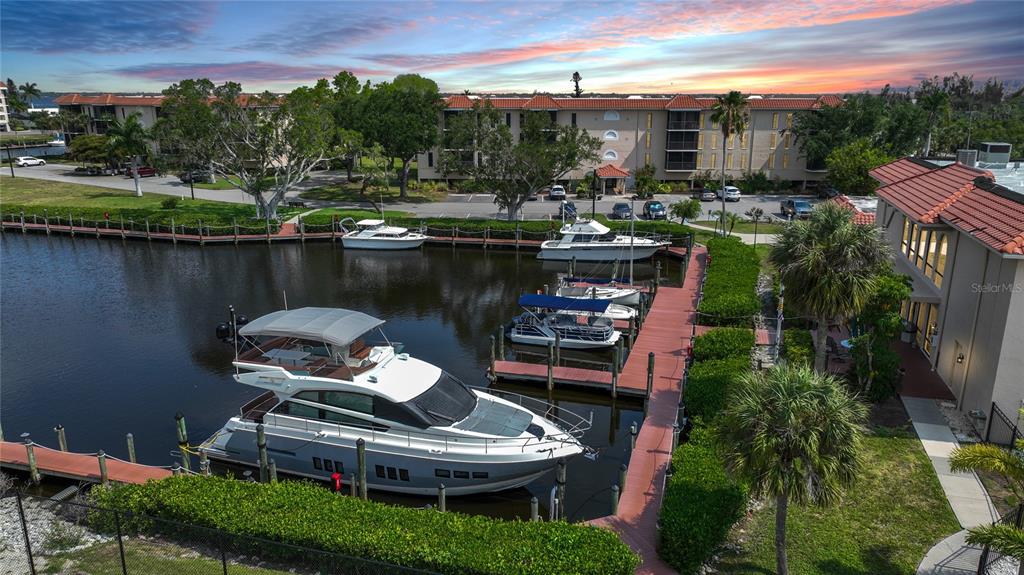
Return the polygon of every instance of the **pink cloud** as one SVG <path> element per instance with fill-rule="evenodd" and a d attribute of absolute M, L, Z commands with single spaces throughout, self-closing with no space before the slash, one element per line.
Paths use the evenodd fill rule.
<path fill-rule="evenodd" d="M 117 75 L 159 81 L 176 82 L 184 78 L 208 78 L 216 82 L 225 81 L 250 82 L 307 81 L 332 77 L 344 69 L 358 76 L 390 76 L 390 72 L 377 69 L 343 67 L 327 65 L 289 65 L 258 61 L 211 64 L 177 63 L 156 63 L 120 68 L 113 71 Z"/>

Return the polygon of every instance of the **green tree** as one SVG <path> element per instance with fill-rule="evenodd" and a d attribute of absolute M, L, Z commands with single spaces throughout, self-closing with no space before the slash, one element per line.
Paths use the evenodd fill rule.
<path fill-rule="evenodd" d="M 775 543 L 777 575 L 788 575 L 786 533 L 788 504 L 831 506 L 839 502 L 845 488 L 854 482 L 860 469 L 863 426 L 867 416 L 866 406 L 850 395 L 839 381 L 831 376 L 815 374 L 806 366 L 779 365 L 765 372 L 748 372 L 742 376 L 730 398 L 719 432 L 729 468 L 749 483 L 753 495 L 775 499 L 776 511 Z"/>
<path fill-rule="evenodd" d="M 742 135 L 750 118 L 747 112 L 747 97 L 738 91 L 730 91 L 728 94 L 716 97 L 716 103 L 712 106 L 711 118 L 713 122 L 718 123 L 722 134 L 722 172 L 721 189 L 725 189 L 726 181 L 726 170 L 727 144 L 731 135 L 738 134 Z M 722 207 L 720 213 L 720 223 L 724 234 L 726 226 L 726 217 L 725 194 L 722 192 Z"/>
<path fill-rule="evenodd" d="M 673 203 L 670 207 L 670 211 L 673 217 L 678 217 L 684 225 L 687 220 L 694 220 L 698 218 L 702 212 L 702 206 L 700 201 L 695 199 L 689 199 Z"/>
<path fill-rule="evenodd" d="M 218 121 L 216 132 L 219 149 L 213 161 L 215 169 L 223 175 L 231 175 L 241 190 L 254 198 L 260 215 L 267 219 L 276 219 L 278 206 L 285 196 L 318 165 L 332 157 L 335 125 L 332 109 L 333 95 L 326 80 L 320 80 L 313 87 L 301 86 L 282 98 L 268 93 L 243 97 L 240 84 L 228 82 L 214 89 L 214 107 Z"/>
<path fill-rule="evenodd" d="M 868 195 L 873 193 L 878 185 L 876 180 L 869 175 L 869 171 L 894 159 L 881 150 L 872 146 L 868 139 L 862 138 L 837 148 L 830 153 L 826 159 L 826 165 L 828 170 L 827 181 L 845 195 Z"/>
<path fill-rule="evenodd" d="M 1024 461 L 1019 454 L 1024 448 L 1024 442 L 1018 441 L 1015 450 L 1008 450 L 992 444 L 972 444 L 959 447 L 950 454 L 949 463 L 953 472 L 984 471 L 1002 476 L 1011 494 L 1010 503 L 1017 506 L 1017 513 L 1024 513 Z M 989 545 L 1001 553 L 1017 558 L 1019 562 L 1018 575 L 1024 575 L 1024 531 L 1013 525 L 987 525 L 970 529 L 966 542 L 975 545 Z"/>
<path fill-rule="evenodd" d="M 878 275 L 874 289 L 857 320 L 857 327 L 861 334 L 852 338 L 853 374 L 863 394 L 874 401 L 881 401 L 895 395 L 898 381 L 899 354 L 891 349 L 891 344 L 899 335 L 902 329 L 901 304 L 910 298 L 912 284 L 909 277 L 889 272 Z"/>
<path fill-rule="evenodd" d="M 360 155 L 367 143 L 363 135 L 364 125 L 366 121 L 365 113 L 367 95 L 372 88 L 361 86 L 357 78 L 349 72 L 343 71 L 336 75 L 331 82 L 334 89 L 334 95 L 335 99 L 333 111 L 337 129 L 335 141 L 338 157 L 343 159 L 345 164 L 347 181 L 353 181 L 353 171 Z"/>
<path fill-rule="evenodd" d="M 91 163 L 98 163 L 109 164 L 111 160 L 111 147 L 106 135 L 92 135 L 86 134 L 75 138 L 69 146 L 68 151 L 71 158 L 84 164 Z"/>
<path fill-rule="evenodd" d="M 646 199 L 650 198 L 659 191 L 659 184 L 655 177 L 656 169 L 654 165 L 647 164 L 635 171 L 635 190 L 637 198 Z"/>
<path fill-rule="evenodd" d="M 879 229 L 875 226 L 854 224 L 852 211 L 833 202 L 818 204 L 809 219 L 792 222 L 778 235 L 769 257 L 780 273 L 787 298 L 798 310 L 812 317 L 816 323 L 815 352 L 815 370 L 823 374 L 826 369 L 826 340 L 829 324 L 836 319 L 845 319 L 859 313 L 874 292 L 878 275 L 889 269 L 891 252 Z"/>
<path fill-rule="evenodd" d="M 162 149 L 171 150 L 181 165 L 191 170 L 201 168 L 209 171 L 212 184 L 215 180 L 214 160 L 222 149 L 219 145 L 217 132 L 219 121 L 217 113 L 210 104 L 213 97 L 215 86 L 209 79 L 188 79 L 172 85 L 163 91 L 164 99 L 161 105 L 161 115 L 153 129 L 155 137 L 161 142 Z"/>
<path fill-rule="evenodd" d="M 471 110 L 448 118 L 445 143 L 440 158 L 441 173 L 468 176 L 494 193 L 494 202 L 507 213 L 507 218 L 512 221 L 530 195 L 585 164 L 595 161 L 602 142 L 576 126 L 555 124 L 546 112 L 528 111 L 524 113 L 520 128 L 520 138 L 514 138 L 501 113 L 488 102 L 477 101 Z"/>
<path fill-rule="evenodd" d="M 583 92 L 580 86 L 580 82 L 582 78 L 578 71 L 577 71 L 572 74 L 571 80 L 574 86 L 572 97 L 577 98 L 581 97 Z"/>
<path fill-rule="evenodd" d="M 938 76 L 922 81 L 915 94 L 917 105 L 926 113 L 925 138 L 922 154 L 925 158 L 931 154 L 931 145 L 933 132 L 941 120 L 948 118 L 951 110 L 950 99 L 950 94 L 938 80 Z"/>
<path fill-rule="evenodd" d="M 754 223 L 754 246 L 758 245 L 757 244 L 758 222 L 764 218 L 764 212 L 762 208 L 754 207 L 750 209 L 744 214 Z"/>
<path fill-rule="evenodd" d="M 380 143 L 389 157 L 399 159 L 402 165 L 399 174 L 400 197 L 406 198 L 410 164 L 418 154 L 435 146 L 438 141 L 438 117 L 444 106 L 444 100 L 440 96 L 435 82 L 414 74 L 398 75 L 392 82 L 384 82 L 375 86 L 367 93 L 364 111 L 363 134 L 366 141 Z"/>
<path fill-rule="evenodd" d="M 135 113 L 122 120 L 114 117 L 106 132 L 107 140 L 112 154 L 119 158 L 127 156 L 131 157 L 131 171 L 134 181 L 135 195 L 141 198 L 142 192 L 138 167 L 139 157 L 148 154 L 148 142 L 151 138 L 151 133 L 139 122 L 139 113 Z"/>

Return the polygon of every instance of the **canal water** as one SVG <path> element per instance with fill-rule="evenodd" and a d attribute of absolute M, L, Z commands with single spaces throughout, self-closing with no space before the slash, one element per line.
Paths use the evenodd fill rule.
<path fill-rule="evenodd" d="M 517 296 L 553 283 L 565 267 L 537 261 L 533 252 L 440 247 L 393 253 L 347 251 L 331 243 L 224 246 L 197 246 L 4 233 L 0 242 L 0 424 L 9 441 L 26 432 L 37 442 L 56 447 L 54 425 L 64 425 L 71 451 L 90 453 L 103 449 L 115 457 L 127 458 L 125 433 L 133 433 L 140 463 L 170 465 L 176 448 L 174 414 L 184 413 L 192 443 L 206 439 L 259 390 L 232 381 L 232 349 L 215 338 L 214 326 L 225 320 L 229 303 L 251 319 L 284 307 L 285 293 L 289 307 L 315 306 L 352 308 L 386 320 L 385 332 L 413 355 L 447 370 L 471 385 L 488 385 L 489 335 L 519 312 Z M 642 421 L 642 405 L 636 400 L 611 401 L 607 394 L 557 389 L 552 399 L 562 408 L 595 419 L 584 441 L 600 452 L 595 462 L 579 456 L 568 463 L 567 508 L 572 521 L 606 515 L 610 506 L 610 490 L 628 453 L 630 423 Z M 449 498 L 450 509 L 506 517 L 528 517 L 530 495 L 536 495 L 545 510 L 554 481 L 553 472 L 522 489 L 487 495 Z M 374 498 L 421 507 L 433 499 L 375 494 Z M 546 399 L 544 386 L 500 385 L 505 389 Z M 664 277 L 680 280 L 680 264 L 665 260 Z M 653 277 L 651 264 L 637 264 L 637 279 Z"/>

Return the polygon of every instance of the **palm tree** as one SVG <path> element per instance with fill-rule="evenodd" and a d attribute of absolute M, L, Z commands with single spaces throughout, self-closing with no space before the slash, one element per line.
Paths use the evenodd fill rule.
<path fill-rule="evenodd" d="M 930 154 L 932 137 L 932 134 L 938 121 L 941 117 L 949 114 L 950 104 L 950 98 L 948 93 L 941 89 L 935 88 L 917 96 L 918 105 L 927 113 L 927 132 L 922 156 L 926 157 Z"/>
<path fill-rule="evenodd" d="M 772 248 L 769 259 L 779 271 L 787 296 L 799 310 L 811 316 L 816 321 L 815 354 L 815 370 L 823 374 L 826 369 L 826 341 L 828 325 L 835 318 L 847 318 L 859 313 L 873 292 L 877 276 L 890 266 L 890 247 L 885 243 L 879 228 L 871 225 L 861 225 L 853 222 L 853 212 L 832 201 L 817 206 L 808 220 L 794 222 L 785 227 Z"/>
<path fill-rule="evenodd" d="M 816 374 L 804 365 L 797 366 L 779 365 L 767 371 L 746 373 L 739 381 L 718 430 L 729 468 L 750 483 L 752 495 L 775 498 L 776 508 L 775 538 L 777 575 L 788 575 L 786 540 L 787 510 L 789 503 L 829 506 L 838 502 L 843 492 L 856 479 L 861 463 L 860 455 L 864 421 L 867 417 L 867 407 L 849 394 L 836 377 Z"/>
<path fill-rule="evenodd" d="M 698 218 L 702 212 L 702 208 L 699 200 L 694 199 L 690 199 L 674 203 L 670 206 L 670 211 L 673 216 L 680 218 L 684 225 L 688 219 L 693 220 Z"/>
<path fill-rule="evenodd" d="M 139 122 L 139 114 L 135 113 L 129 116 L 122 121 L 115 118 L 111 123 L 106 132 L 108 137 L 112 152 L 121 157 L 127 155 L 131 157 L 131 168 L 134 181 L 136 197 L 141 197 L 142 193 L 138 171 L 138 158 L 148 152 L 147 142 L 151 137 L 148 130 Z"/>
<path fill-rule="evenodd" d="M 38 88 L 36 83 L 23 83 L 18 89 L 21 99 L 31 107 L 32 99 L 41 97 L 41 92 Z"/>
<path fill-rule="evenodd" d="M 734 90 L 723 96 L 716 96 L 716 102 L 712 108 L 711 117 L 712 121 L 719 124 L 722 135 L 722 170 L 720 194 L 722 199 L 721 220 L 722 229 L 724 234 L 726 209 L 725 202 L 726 166 L 727 144 L 729 137 L 737 133 L 742 134 L 745 130 L 749 118 L 747 112 L 747 97 L 740 92 Z"/>
<path fill-rule="evenodd" d="M 1024 513 L 1024 460 L 1013 451 L 989 444 L 974 444 L 959 447 L 952 452 L 949 461 L 951 470 L 955 472 L 976 471 L 986 471 L 1001 475 L 1012 495 L 1013 503 L 1018 506 L 1017 513 Z M 976 545 L 987 545 L 994 548 L 1003 554 L 1020 559 L 1018 574 L 1024 575 L 1024 531 L 1014 525 L 997 524 L 977 527 L 970 530 L 967 539 L 968 543 Z M 1018 441 L 1016 449 L 1024 449 L 1024 442 Z"/>
<path fill-rule="evenodd" d="M 763 209 L 757 207 L 753 207 L 744 214 L 753 221 L 754 225 L 754 245 L 756 248 L 757 242 L 757 238 L 758 222 L 764 217 L 764 213 Z"/>

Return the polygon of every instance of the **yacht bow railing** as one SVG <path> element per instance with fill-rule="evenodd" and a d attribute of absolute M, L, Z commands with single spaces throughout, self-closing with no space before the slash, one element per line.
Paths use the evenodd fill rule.
<path fill-rule="evenodd" d="M 473 389 L 511 401 L 557 425 L 567 433 L 577 439 L 582 438 L 583 434 L 592 427 L 593 419 L 593 411 L 590 412 L 587 419 L 570 410 L 561 408 L 554 404 L 540 399 L 512 392 L 492 388 L 469 386 Z M 567 415 L 562 418 L 559 413 Z"/>

